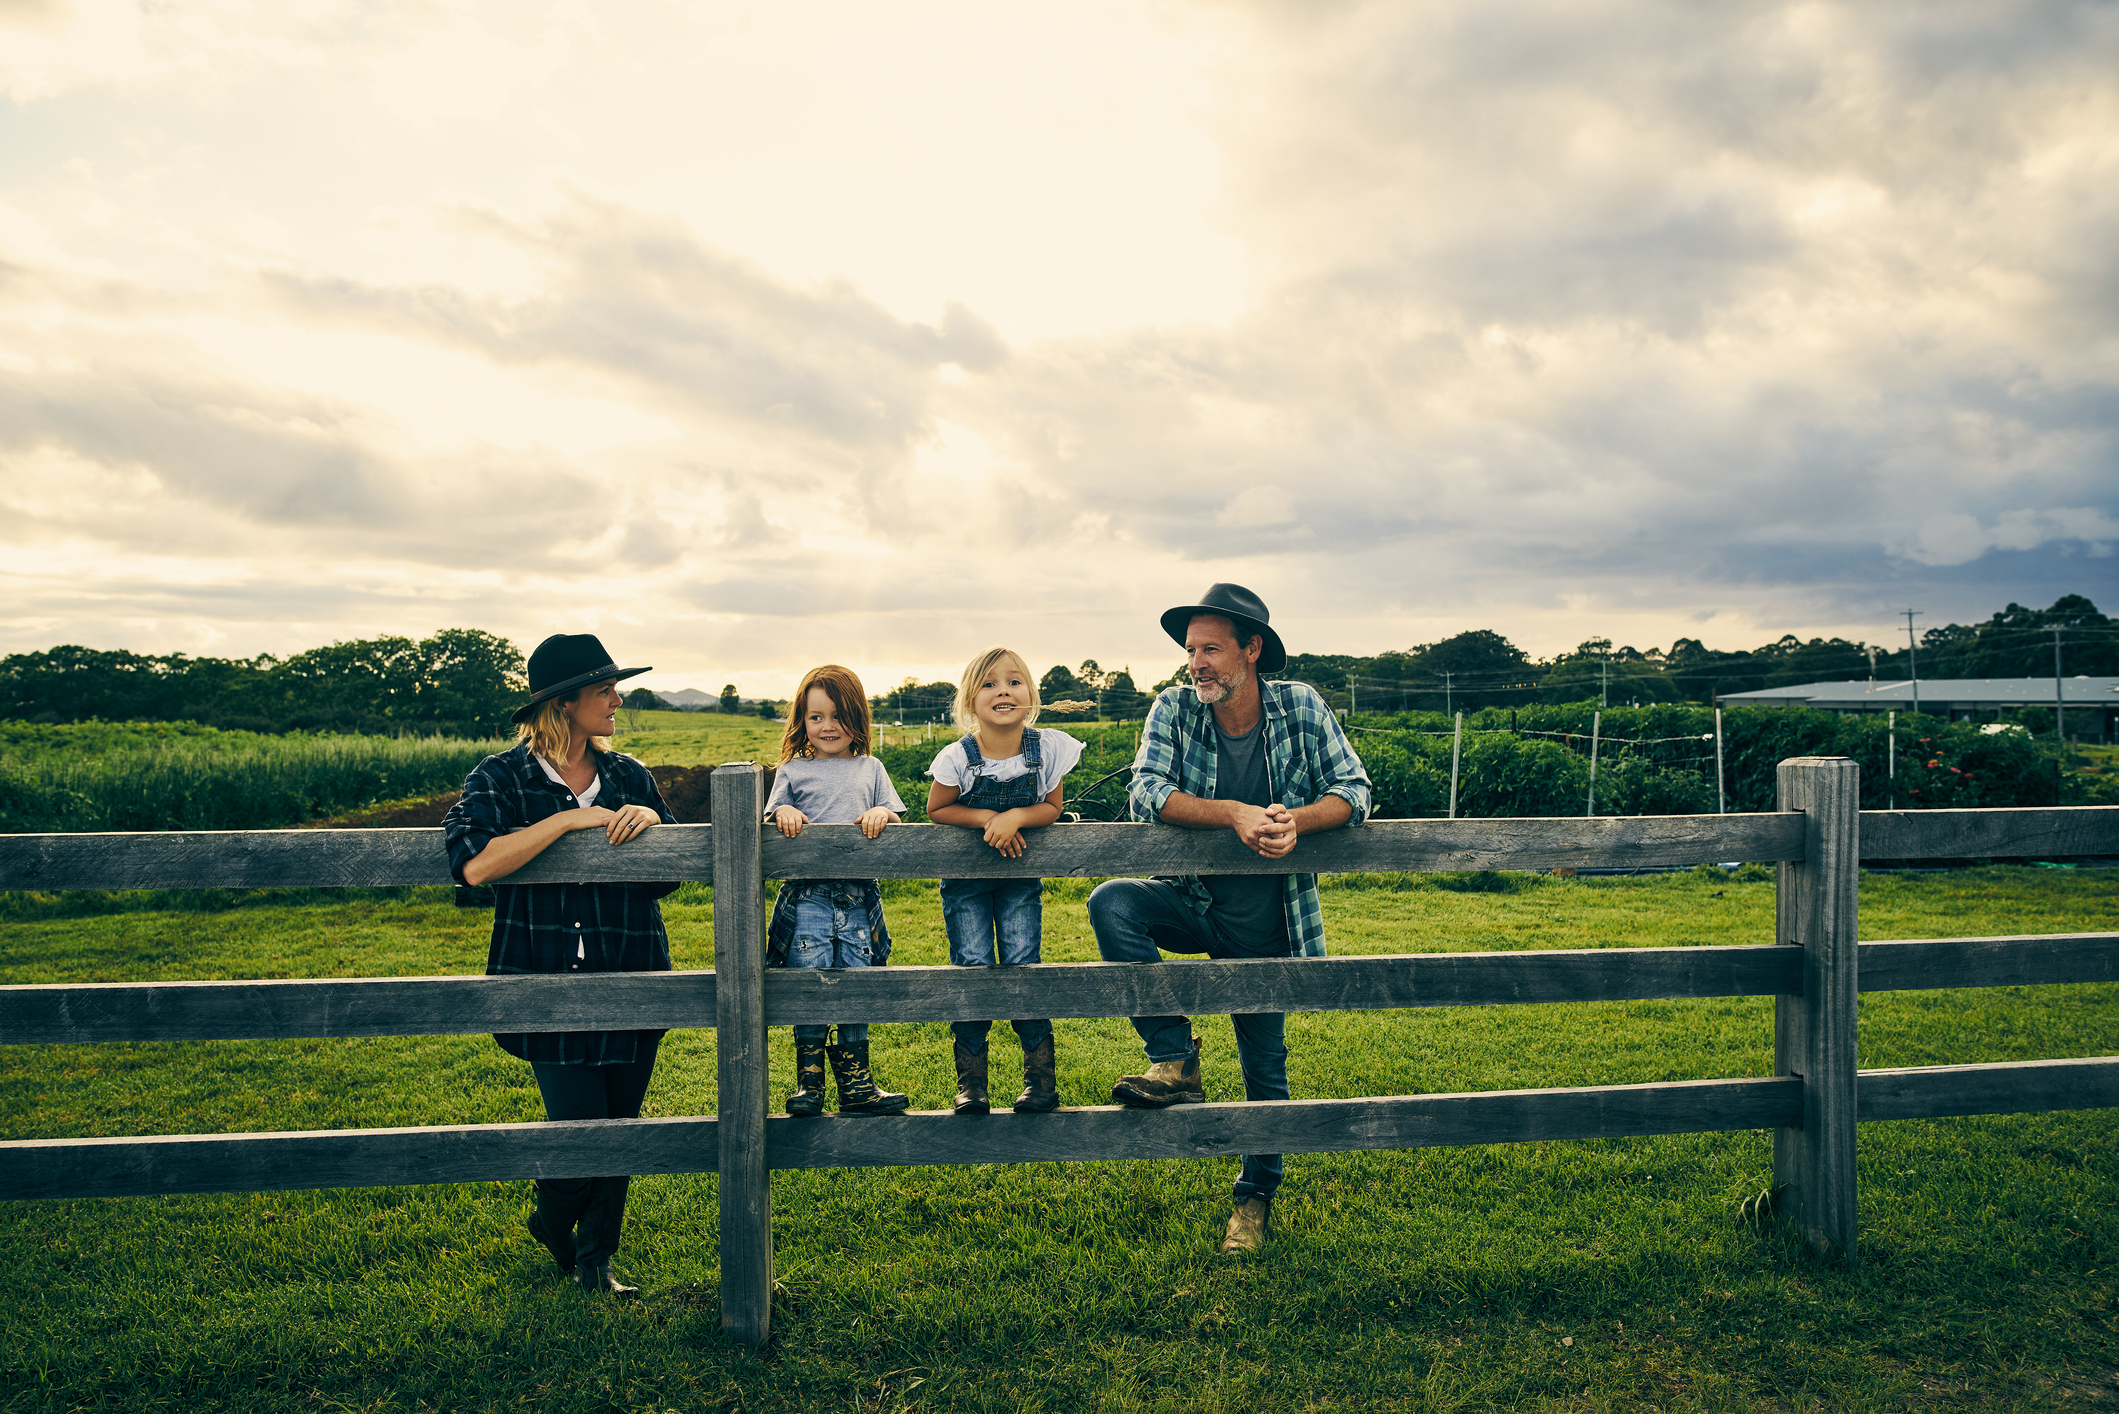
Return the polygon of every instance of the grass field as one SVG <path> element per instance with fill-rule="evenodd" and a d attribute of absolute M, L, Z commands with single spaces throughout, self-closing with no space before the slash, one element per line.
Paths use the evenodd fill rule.
<path fill-rule="evenodd" d="M 1236 1264 L 1215 1257 L 1232 1161 L 785 1173 L 774 1180 L 780 1296 L 774 1345 L 759 1355 L 718 1337 L 714 1180 L 703 1176 L 639 1180 L 620 1266 L 650 1293 L 632 1308 L 581 1299 L 521 1231 L 522 1183 L 8 1205 L 0 1409 L 422 1410 L 987 1409 L 1728 1409 L 2090 1408 L 2119 1406 L 2119 1131 L 2107 1111 L 1862 1127 L 1862 1266 L 1852 1273 L 1734 1223 L 1735 1202 L 1767 1181 L 1771 1137 L 1762 1133 L 1291 1158 L 1269 1252 Z M 481 1037 L 24 1048 L 0 1051 L 0 1106 L 7 1138 L 539 1119 L 528 1071 Z M 1293 1089 L 1306 1097 L 1677 1079 L 1770 1071 L 1770 1002 L 1737 1000 L 1305 1015 L 1290 1018 Z M 19 916 L 0 935 L 0 981 L 475 973 L 489 916 L 449 907 L 444 891 L 375 891 L 357 897 L 81 918 Z M 1423 876 L 1340 879 L 1325 895 L 1335 953 L 1742 943 L 1770 937 L 1774 887 L 1757 870 L 1628 880 Z M 1863 1066 L 2104 1054 L 2119 1047 L 2119 986 L 1867 996 L 1863 1001 Z M 1865 875 L 1865 937 L 2119 929 L 2119 874 L 1993 867 L 1947 875 Z M 1113 1020 L 1058 1023 L 1063 1099 L 1096 1104 L 1140 1056 L 1129 1026 Z M 943 1025 L 878 1026 L 880 1073 L 926 1108 L 944 1105 L 953 1086 Z M 649 1114 L 714 1111 L 711 1034 L 674 1033 L 664 1046 Z M 932 884 L 890 889 L 900 963 L 944 960 Z M 1047 885 L 1047 958 L 1092 958 L 1082 882 Z M 678 967 L 712 965 L 710 894 L 692 885 L 666 904 Z M 1210 1099 L 1241 1096 L 1227 1019 L 1202 1019 Z M 779 1088 L 789 1079 L 786 1031 L 773 1033 Z"/>

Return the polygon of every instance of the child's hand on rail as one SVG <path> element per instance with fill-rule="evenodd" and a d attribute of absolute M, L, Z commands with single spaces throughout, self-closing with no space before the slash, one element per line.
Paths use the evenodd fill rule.
<path fill-rule="evenodd" d="M 860 817 L 858 823 L 865 837 L 873 839 L 879 836 L 887 825 L 896 822 L 896 815 L 886 808 L 879 806 L 870 809 Z"/>
<path fill-rule="evenodd" d="M 1020 858 L 1024 852 L 1025 842 L 1021 833 L 1022 819 L 1020 811 L 1010 810 L 995 814 L 984 828 L 983 841 L 1007 858 Z"/>
<path fill-rule="evenodd" d="M 782 835 L 789 838 L 797 838 L 808 821 L 805 813 L 790 805 L 784 805 L 775 810 L 773 823 Z"/>

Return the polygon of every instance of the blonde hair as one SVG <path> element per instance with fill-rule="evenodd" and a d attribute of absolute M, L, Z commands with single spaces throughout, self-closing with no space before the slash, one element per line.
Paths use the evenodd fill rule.
<path fill-rule="evenodd" d="M 518 744 L 528 744 L 533 753 L 555 763 L 566 761 L 572 733 L 572 725 L 567 714 L 569 708 L 579 701 L 580 692 L 571 696 L 549 699 L 538 706 L 532 715 L 518 726 Z M 603 753 L 611 751 L 612 737 L 591 736 L 588 740 L 590 750 Z"/>
<path fill-rule="evenodd" d="M 790 709 L 777 764 L 814 755 L 806 730 L 807 697 L 812 688 L 821 688 L 836 708 L 841 725 L 847 730 L 852 741 L 851 754 L 857 756 L 869 754 L 871 731 L 870 705 L 860 680 L 850 669 L 833 663 L 811 669 L 801 681 Z"/>
<path fill-rule="evenodd" d="M 976 732 L 978 723 L 974 708 L 977 694 L 987 677 L 1003 659 L 1012 659 L 1022 671 L 1027 688 L 1028 712 L 1024 719 L 1025 727 L 1034 724 L 1042 707 L 1036 680 L 1023 657 L 1010 648 L 996 646 L 975 657 L 967 666 L 961 679 L 953 715 L 958 728 L 968 734 Z"/>

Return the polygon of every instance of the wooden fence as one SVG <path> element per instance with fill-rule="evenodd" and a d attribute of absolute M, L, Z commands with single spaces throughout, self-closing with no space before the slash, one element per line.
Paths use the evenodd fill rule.
<path fill-rule="evenodd" d="M 2119 807 L 1861 813 L 1856 765 L 1837 757 L 1782 762 L 1777 813 L 1725 816 L 1381 822 L 1306 838 L 1289 858 L 1270 862 L 1243 850 L 1229 834 L 1122 823 L 1048 826 L 1019 861 L 998 857 L 970 830 L 906 825 L 866 841 L 855 826 L 812 826 L 794 841 L 763 830 L 759 768 L 744 762 L 714 772 L 712 826 L 665 826 L 615 850 L 595 831 L 568 835 L 513 878 L 519 881 L 713 880 L 717 971 L 602 975 L 234 981 L 0 987 L 0 1044 L 291 1038 L 714 1026 L 720 1115 L 638 1120 L 0 1142 L 0 1194 L 13 1198 L 68 1198 L 562 1177 L 591 1172 L 718 1172 L 723 1329 L 740 1341 L 768 1338 L 773 1265 L 769 1171 L 780 1168 L 1128 1159 L 1399 1148 L 1773 1128 L 1778 1211 L 1816 1247 L 1854 1257 L 1856 1121 L 2119 1106 L 2119 1057 L 1858 1071 L 1855 1003 L 1861 991 L 2119 980 L 2119 933 L 1857 942 L 1858 860 L 2119 853 Z M 1776 1075 L 1641 1085 L 1188 1106 L 1153 1112 L 1103 1106 L 965 1120 L 939 1110 L 890 1120 L 769 1116 L 766 1026 L 843 1020 L 947 1021 L 969 1016 L 1099 1017 L 1715 997 L 1774 995 Z M 1730 860 L 1779 864 L 1776 938 L 1762 945 L 962 969 L 770 970 L 762 966 L 766 878 L 1092 877 L 1186 873 L 1346 872 L 1689 865 Z M 20 890 L 444 884 L 450 876 L 433 830 L 0 836 L 0 888 Z"/>

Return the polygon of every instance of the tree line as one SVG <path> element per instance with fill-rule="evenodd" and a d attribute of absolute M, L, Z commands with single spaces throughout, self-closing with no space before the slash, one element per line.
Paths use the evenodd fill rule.
<path fill-rule="evenodd" d="M 269 654 L 247 659 L 141 654 L 68 645 L 0 658 L 0 718 L 27 722 L 194 721 L 234 730 L 499 735 L 527 691 L 522 653 L 510 641 L 480 630 L 457 628 L 418 640 L 394 635 L 336 643 L 281 659 Z M 1808 682 L 1867 678 L 1893 682 L 1911 676 L 1912 652 L 1838 638 L 1801 640 L 1791 634 L 1752 650 L 1722 652 L 1691 638 L 1644 651 L 1596 637 L 1548 660 L 1535 660 L 1495 630 L 1478 628 L 1432 643 L 1370 655 L 1291 654 L 1282 676 L 1315 685 L 1337 707 L 1369 712 L 1450 711 L 1591 701 L 1613 704 L 1710 703 L 1723 694 Z M 2119 675 L 2119 626 L 2082 595 L 2067 595 L 2043 611 L 2012 603 L 1983 622 L 1935 626 L 1918 635 L 1917 662 L 1922 679 L 2050 676 L 2055 628 L 2059 630 L 2066 675 Z M 1109 671 L 1092 661 L 1047 669 L 1038 684 L 1048 720 L 1138 720 L 1157 691 L 1184 680 L 1183 664 L 1152 686 L 1139 686 L 1129 667 Z M 908 680 L 871 700 L 880 719 L 946 723 L 954 707 L 956 683 Z M 716 703 L 721 712 L 745 711 L 735 684 L 726 684 Z M 645 689 L 634 689 L 628 706 L 666 706 Z M 753 704 L 760 716 L 777 716 L 783 704 L 767 699 Z"/>

